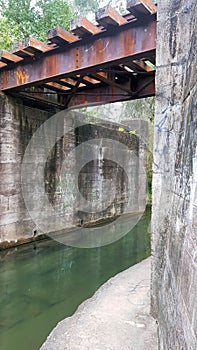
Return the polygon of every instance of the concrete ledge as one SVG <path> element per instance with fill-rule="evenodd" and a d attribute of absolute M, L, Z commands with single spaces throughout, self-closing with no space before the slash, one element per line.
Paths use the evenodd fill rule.
<path fill-rule="evenodd" d="M 149 296 L 150 286 L 150 265 L 151 259 L 149 258 L 142 262 L 113 277 L 96 292 L 93 297 L 81 304 L 75 314 L 71 317 L 65 319 L 58 324 L 47 338 L 46 342 L 42 345 L 41 350 L 138 350 L 155 350 L 158 348 L 157 341 L 157 326 L 155 321 L 150 315 L 150 300 Z"/>

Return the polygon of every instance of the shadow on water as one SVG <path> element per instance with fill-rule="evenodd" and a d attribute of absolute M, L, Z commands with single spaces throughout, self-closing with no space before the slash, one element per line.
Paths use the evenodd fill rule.
<path fill-rule="evenodd" d="M 41 345 L 51 330 L 60 320 L 73 314 L 81 302 L 92 296 L 95 291 L 106 281 L 111 277 L 142 260 L 150 255 L 150 238 L 149 227 L 151 212 L 151 208 L 148 206 L 143 216 L 136 226 L 124 237 L 118 241 L 109 245 L 100 248 L 84 249 L 67 247 L 57 242 L 49 239 L 0 252 L 0 283 L 1 287 L 0 314 L 0 350 L 38 350 Z"/>

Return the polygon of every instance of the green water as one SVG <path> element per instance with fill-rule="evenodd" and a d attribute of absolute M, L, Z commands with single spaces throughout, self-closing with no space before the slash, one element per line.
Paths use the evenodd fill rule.
<path fill-rule="evenodd" d="M 150 208 L 148 207 L 142 218 L 134 228 L 123 238 L 116 242 L 102 248 L 86 249 L 74 248 L 66 247 L 50 239 L 22 246 L 17 248 L 0 252 L 0 284 L 1 288 L 0 309 L 0 350 L 38 350 L 54 326 L 62 319 L 73 314 L 80 303 L 91 296 L 101 285 L 111 277 L 142 260 L 150 255 L 150 235 L 148 232 L 148 226 L 150 222 Z"/>

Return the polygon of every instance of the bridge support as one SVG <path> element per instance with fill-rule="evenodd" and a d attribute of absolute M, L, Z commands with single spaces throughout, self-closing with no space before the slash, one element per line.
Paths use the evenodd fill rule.
<path fill-rule="evenodd" d="M 146 164 L 147 122 L 143 121 L 136 122 L 131 120 L 120 128 L 119 124 L 95 121 L 93 117 L 92 124 L 88 119 L 85 126 L 67 132 L 53 147 L 47 158 L 44 177 L 44 188 L 51 203 L 59 215 L 67 218 L 68 228 L 75 225 L 88 224 L 115 217 L 124 212 L 124 208 L 128 200 L 127 182 L 127 176 L 119 164 L 118 158 L 116 163 L 104 158 L 107 151 L 105 146 L 99 148 L 93 144 L 91 150 L 95 160 L 86 164 L 80 172 L 75 175 L 75 156 L 67 158 L 68 152 L 89 139 L 106 138 L 111 140 L 110 152 L 116 152 L 115 141 L 123 143 L 128 149 L 124 156 L 128 158 L 126 164 L 132 187 L 132 200 L 128 212 L 138 212 L 143 211 L 146 200 L 146 174 L 145 170 Z M 54 108 L 48 111 L 44 111 L 25 105 L 17 99 L 1 94 L 0 99 L 0 136 L 1 140 L 0 165 L 0 197 L 1 209 L 0 232 L 0 246 L 5 247 L 20 244 L 24 242 L 33 240 L 37 237 L 41 237 L 43 233 L 32 219 L 27 209 L 22 192 L 21 173 L 23 158 L 28 144 L 31 138 L 41 125 L 47 121 L 54 113 Z M 70 184 L 64 178 L 63 163 L 66 171 L 70 177 L 71 183 L 77 175 L 80 190 L 83 195 L 90 200 L 99 193 L 101 204 L 107 196 L 110 206 L 105 210 L 87 214 L 79 209 L 80 203 L 77 198 L 73 203 L 72 197 L 76 190 L 71 191 Z M 34 180 L 38 173 L 40 161 L 40 155 L 48 142 L 50 135 L 45 132 L 35 157 L 29 156 L 26 174 L 29 187 L 30 195 L 34 201 L 36 194 L 34 184 Z M 103 187 L 106 179 L 111 180 L 111 187 Z M 135 133 L 143 136 L 141 141 Z M 69 123 L 69 119 L 65 117 L 65 123 Z M 80 114 L 80 121 L 84 116 Z M 101 160 L 100 153 L 104 154 Z M 128 131 L 135 131 L 134 134 Z"/>

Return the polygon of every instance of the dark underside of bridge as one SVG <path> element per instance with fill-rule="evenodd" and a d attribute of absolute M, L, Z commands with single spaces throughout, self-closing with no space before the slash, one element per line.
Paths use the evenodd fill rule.
<path fill-rule="evenodd" d="M 127 14 L 121 15 L 109 6 L 98 10 L 96 14 L 96 24 L 91 23 L 84 17 L 73 20 L 71 24 L 71 33 L 58 26 L 49 30 L 47 36 L 48 42 L 44 43 L 30 37 L 24 41 L 13 46 L 12 52 L 0 51 L 0 90 L 19 99 L 25 104 L 47 110 L 53 108 L 61 109 L 137 99 L 155 95 L 155 62 L 156 40 L 156 7 L 151 0 L 128 0 L 127 5 Z"/>

